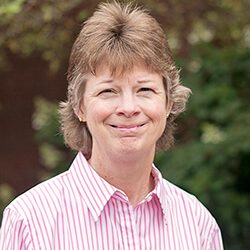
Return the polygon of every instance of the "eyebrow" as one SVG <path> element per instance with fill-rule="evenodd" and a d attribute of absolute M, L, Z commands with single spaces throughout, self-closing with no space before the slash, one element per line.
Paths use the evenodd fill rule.
<path fill-rule="evenodd" d="M 138 83 L 144 83 L 153 82 L 153 79 L 144 79 L 140 80 L 137 80 Z"/>
<path fill-rule="evenodd" d="M 143 79 L 135 81 L 140 84 L 145 83 L 152 82 L 155 80 L 151 79 Z M 107 79 L 101 80 L 99 83 L 98 81 L 99 84 L 112 83 L 115 81 L 111 78 L 112 79 Z"/>
<path fill-rule="evenodd" d="M 99 83 L 98 81 L 99 84 L 112 83 L 113 81 L 113 79 L 107 79 L 103 80 L 102 79 Z"/>

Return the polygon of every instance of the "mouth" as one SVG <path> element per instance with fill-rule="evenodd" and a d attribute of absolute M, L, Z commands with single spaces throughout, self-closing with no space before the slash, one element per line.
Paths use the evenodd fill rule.
<path fill-rule="evenodd" d="M 117 129 L 121 131 L 133 132 L 137 130 L 145 125 L 145 123 L 141 123 L 143 124 L 128 124 L 118 125 L 110 124 L 111 127 Z"/>
<path fill-rule="evenodd" d="M 123 125 L 116 125 L 110 124 L 111 127 L 122 129 L 124 128 L 125 129 L 129 129 L 134 128 L 141 127 L 145 125 L 145 123 L 141 123 L 143 124 L 137 124 Z"/>

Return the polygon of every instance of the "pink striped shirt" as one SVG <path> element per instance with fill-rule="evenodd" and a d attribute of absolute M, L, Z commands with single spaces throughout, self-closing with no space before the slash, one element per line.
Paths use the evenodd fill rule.
<path fill-rule="evenodd" d="M 220 231 L 214 219 L 204 206 L 194 197 L 162 178 L 160 172 L 153 166 L 152 171 L 155 181 L 155 189 L 141 202 L 134 208 L 129 204 L 127 196 L 121 191 L 109 184 L 96 173 L 89 165 L 82 154 L 78 154 L 69 170 L 55 177 L 36 186 L 13 201 L 5 210 L 0 233 L 0 250 L 41 249 L 45 250 L 54 249 L 74 250 L 78 249 L 101 250 L 116 250 L 123 249 L 138 250 L 142 249 L 159 250 L 171 249 L 176 250 L 219 250 L 223 249 Z"/>

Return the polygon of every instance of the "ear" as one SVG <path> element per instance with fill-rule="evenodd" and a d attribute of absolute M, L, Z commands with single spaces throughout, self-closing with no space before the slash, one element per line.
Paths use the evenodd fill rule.
<path fill-rule="evenodd" d="M 74 107 L 74 112 L 76 116 L 77 116 L 80 122 L 85 122 L 86 120 L 85 111 L 83 105 L 82 106 L 82 101 L 80 101 L 79 106 L 75 108 Z"/>
<path fill-rule="evenodd" d="M 173 105 L 173 101 L 169 100 L 167 101 L 166 110 L 166 116 L 167 118 L 170 114 L 172 110 Z"/>

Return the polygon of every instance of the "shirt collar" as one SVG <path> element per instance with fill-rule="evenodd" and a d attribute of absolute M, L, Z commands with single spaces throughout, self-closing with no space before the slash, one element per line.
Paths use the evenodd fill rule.
<path fill-rule="evenodd" d="M 166 189 L 164 184 L 164 180 L 160 171 L 153 165 L 152 170 L 152 174 L 154 178 L 155 182 L 155 187 L 153 191 L 151 192 L 154 194 L 158 197 L 161 207 L 164 217 L 164 218 L 166 225 L 168 220 L 167 209 L 167 200 Z"/>
<path fill-rule="evenodd" d="M 85 202 L 89 209 L 95 221 L 97 220 L 102 211 L 104 207 L 110 199 L 112 195 L 116 192 L 116 188 L 111 185 L 98 175 L 95 171 L 89 164 L 81 152 L 79 152 L 73 162 L 70 169 L 74 178 L 76 186 L 82 198 Z"/>
<path fill-rule="evenodd" d="M 110 184 L 97 174 L 93 168 L 89 164 L 81 152 L 79 152 L 73 162 L 71 166 L 70 170 L 74 178 L 76 186 L 81 196 L 84 200 L 90 211 L 95 221 L 97 221 L 106 204 L 115 193 L 117 194 L 119 193 L 124 195 L 124 193 Z M 159 170 L 153 165 L 152 170 L 152 174 L 154 178 L 155 182 L 155 188 L 147 197 L 154 194 L 158 197 L 164 217 L 166 223 L 167 219 L 167 205 L 166 194 L 165 190 L 162 176 Z"/>

